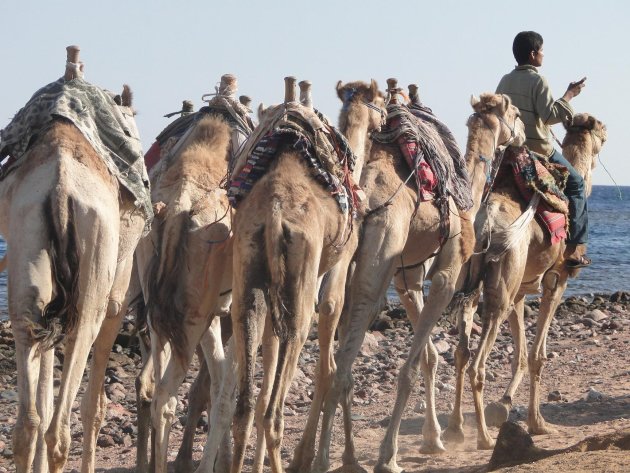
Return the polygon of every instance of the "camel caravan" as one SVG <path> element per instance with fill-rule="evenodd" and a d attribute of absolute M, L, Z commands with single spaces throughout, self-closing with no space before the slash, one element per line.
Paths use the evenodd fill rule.
<path fill-rule="evenodd" d="M 128 85 L 119 96 L 86 81 L 77 46 L 68 46 L 65 76 L 37 91 L 0 134 L 0 232 L 9 248 L 0 265 L 9 275 L 9 313 L 16 346 L 19 410 L 12 436 L 16 472 L 63 471 L 69 456 L 71 411 L 91 353 L 90 378 L 81 400 L 82 472 L 94 472 L 98 433 L 106 412 L 105 371 L 112 346 L 127 311 L 134 316 L 143 358 L 137 381 L 137 472 L 169 471 L 170 428 L 177 419 L 178 393 L 196 353 L 202 368 L 190 390 L 187 423 L 174 471 L 241 472 L 254 424 L 257 436 L 252 471 L 327 472 L 330 468 L 330 446 L 337 405 L 342 407 L 344 445 L 342 471 L 365 471 L 355 455 L 352 420 L 353 363 L 392 283 L 413 327 L 411 349 L 399 371 L 396 399 L 373 471 L 397 473 L 397 441 L 405 407 L 421 373 L 424 379 L 426 410 L 419 452 L 433 455 L 464 442 L 462 402 L 467 365 L 476 412 L 478 449 L 491 449 L 496 445 L 486 426 L 507 422 L 514 394 L 528 366 L 530 377 L 530 397 L 527 422 L 531 435 L 554 432 L 540 414 L 541 382 L 549 326 L 569 280 L 580 270 L 565 264 L 569 208 L 563 192 L 567 170 L 528 150 L 521 113 L 507 95 L 484 93 L 471 99 L 466 146 L 461 150 L 448 127 L 421 103 L 415 83 L 404 90 L 391 78 L 382 92 L 375 81 L 338 82 L 335 91 L 341 103 L 337 127 L 313 106 L 310 82 L 285 77 L 283 102 L 258 111 L 258 124 L 251 118 L 250 97 L 238 95 L 238 77 L 226 73 L 198 112 L 188 102 L 143 156 Z M 315 317 L 319 350 L 312 400 L 300 440 L 290 459 L 283 456 L 284 404 Z M 455 354 L 456 401 L 444 433 L 435 412 L 435 389 L 438 354 L 430 333 L 447 311 L 455 316 L 460 341 Z M 607 138 L 605 125 L 587 113 L 567 117 L 562 153 L 584 178 L 588 191 L 595 159 Z M 484 408 L 485 365 L 502 322 L 507 319 L 515 341 L 512 379 L 502 399 Z M 542 294 L 535 341 L 527 354 L 523 303 L 527 294 Z M 201 463 L 193 462 L 192 447 L 197 419 L 207 409 L 209 426 Z M 474 355 L 469 347 L 473 316 L 483 298 L 481 340 Z M 54 396 L 54 351 L 63 349 L 64 359 L 58 394 Z M 259 353 L 263 370 L 262 383 L 257 387 L 254 374 Z M 424 280 L 432 281 L 425 296 Z"/>

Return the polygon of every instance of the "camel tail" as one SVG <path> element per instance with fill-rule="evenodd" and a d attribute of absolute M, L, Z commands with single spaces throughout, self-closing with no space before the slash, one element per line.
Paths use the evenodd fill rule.
<path fill-rule="evenodd" d="M 153 224 L 158 226 L 158 241 L 155 247 L 154 254 L 148 268 L 148 292 L 146 309 L 151 325 L 159 339 L 165 342 L 169 342 L 175 355 L 184 358 L 183 348 L 187 346 L 186 336 L 184 331 L 185 307 L 181 296 L 184 284 L 188 236 L 190 228 L 189 208 L 179 206 L 175 209 L 166 208 L 166 215 L 163 220 Z"/>
<path fill-rule="evenodd" d="M 267 254 L 268 266 L 270 273 L 270 309 L 272 325 L 275 334 L 281 339 L 285 339 L 289 334 L 290 329 L 288 323 L 291 316 L 286 304 L 288 294 L 287 281 L 286 275 L 287 271 L 288 248 L 290 237 L 290 233 L 282 224 L 281 212 L 277 209 L 274 209 L 266 227 L 265 238 L 265 243 Z"/>
<path fill-rule="evenodd" d="M 74 202 L 71 196 L 55 196 L 49 195 L 44 204 L 44 220 L 49 240 L 49 252 L 54 290 L 53 299 L 42 309 L 42 321 L 41 328 L 33 328 L 33 336 L 41 342 L 41 350 L 49 349 L 60 342 L 65 334 L 71 331 L 76 324 L 78 316 L 77 307 L 79 292 L 79 265 L 80 259 L 77 235 L 74 222 Z"/>

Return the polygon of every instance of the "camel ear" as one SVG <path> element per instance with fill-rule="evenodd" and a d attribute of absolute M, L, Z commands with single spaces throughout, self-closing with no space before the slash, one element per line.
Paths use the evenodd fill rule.
<path fill-rule="evenodd" d="M 336 91 L 339 98 L 343 103 L 343 101 L 344 99 L 342 95 L 343 84 L 341 80 L 339 80 L 336 85 Z"/>
<path fill-rule="evenodd" d="M 501 106 L 501 111 L 503 115 L 509 108 L 511 104 L 511 100 L 510 99 L 507 95 L 503 94 L 501 95 L 502 99 Z"/>
<path fill-rule="evenodd" d="M 597 120 L 596 121 L 595 117 L 589 115 L 588 117 L 587 124 L 588 125 L 586 125 L 589 130 L 593 130 L 595 128 Z"/>
<path fill-rule="evenodd" d="M 473 108 L 480 103 L 480 99 L 474 95 L 471 95 L 470 102 L 470 103 Z"/>
<path fill-rule="evenodd" d="M 123 106 L 131 107 L 132 106 L 133 96 L 131 89 L 128 84 L 124 84 L 123 87 L 123 91 L 121 95 L 122 103 Z"/>
<path fill-rule="evenodd" d="M 377 82 L 373 79 L 371 79 L 371 87 L 370 87 L 372 98 L 371 96 L 371 101 L 373 101 L 379 94 L 378 86 Z"/>
<path fill-rule="evenodd" d="M 265 114 L 266 110 L 263 103 L 261 102 L 258 107 L 257 112 L 257 116 L 259 121 L 261 121 Z"/>

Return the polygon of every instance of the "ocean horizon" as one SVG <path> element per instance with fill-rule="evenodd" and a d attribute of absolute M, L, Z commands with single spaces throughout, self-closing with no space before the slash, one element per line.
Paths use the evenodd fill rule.
<path fill-rule="evenodd" d="M 589 211 L 589 236 L 588 255 L 592 258 L 593 262 L 591 266 L 583 269 L 578 278 L 570 279 L 564 297 L 575 295 L 584 295 L 588 296 L 598 293 L 613 293 L 619 291 L 630 291 L 630 247 L 628 237 L 630 230 L 630 186 L 599 186 L 594 186 L 588 201 Z M 8 317 L 7 306 L 7 273 L 0 273 L 0 320 Z M 397 302 L 399 297 L 391 286 L 387 293 L 391 302 Z M 5 242 L 0 236 L 0 256 L 4 255 L 6 248 Z"/>

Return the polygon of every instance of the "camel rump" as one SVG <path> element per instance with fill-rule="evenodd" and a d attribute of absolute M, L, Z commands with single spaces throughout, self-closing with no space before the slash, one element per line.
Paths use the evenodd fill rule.
<path fill-rule="evenodd" d="M 228 197 L 232 206 L 236 208 L 240 202 L 254 185 L 266 172 L 275 157 L 280 146 L 287 145 L 296 151 L 305 161 L 312 175 L 336 200 L 343 214 L 354 213 L 357 207 L 356 187 L 351 180 L 351 175 L 356 159 L 345 137 L 328 122 L 327 118 L 318 112 L 307 108 L 297 103 L 287 103 L 278 106 L 268 112 L 256 131 L 252 135 L 236 158 L 236 165 L 229 184 Z"/>
<path fill-rule="evenodd" d="M 62 78 L 45 86 L 37 91 L 22 109 L 18 111 L 9 125 L 0 131 L 0 159 L 10 156 L 0 173 L 0 179 L 21 164 L 21 158 L 38 137 L 42 135 L 56 119 L 65 119 L 75 125 L 105 163 L 110 172 L 134 197 L 136 207 L 140 209 L 144 215 L 148 231 L 153 216 L 149 188 L 149 181 L 143 161 L 142 147 L 136 131 L 129 126 L 123 112 L 114 100 L 113 94 L 80 78 L 69 80 Z"/>

